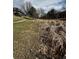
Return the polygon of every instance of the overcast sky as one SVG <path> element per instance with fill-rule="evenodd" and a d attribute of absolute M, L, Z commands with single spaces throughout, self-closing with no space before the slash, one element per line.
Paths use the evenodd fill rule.
<path fill-rule="evenodd" d="M 21 5 L 22 4 L 27 1 L 30 1 L 35 8 L 42 8 L 47 11 L 51 9 L 52 8 L 56 8 L 54 9 L 60 10 L 62 7 L 63 6 L 65 5 L 65 0 L 13 0 L 13 6 L 16 7 L 20 7 Z"/>

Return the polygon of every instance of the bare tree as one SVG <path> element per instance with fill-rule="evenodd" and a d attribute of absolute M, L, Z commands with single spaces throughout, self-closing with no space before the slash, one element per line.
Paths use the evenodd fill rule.
<path fill-rule="evenodd" d="M 40 8 L 37 10 L 37 12 L 39 16 L 39 17 L 44 16 L 45 12 L 44 13 L 44 9 Z"/>
<path fill-rule="evenodd" d="M 23 12 L 24 12 L 27 16 L 28 12 L 32 6 L 31 2 L 25 2 L 25 3 L 21 5 L 21 8 Z"/>

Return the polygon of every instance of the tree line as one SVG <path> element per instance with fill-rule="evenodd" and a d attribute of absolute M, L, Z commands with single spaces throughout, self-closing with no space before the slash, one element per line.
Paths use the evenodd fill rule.
<path fill-rule="evenodd" d="M 66 18 L 66 9 L 64 8 L 63 7 L 64 11 L 58 11 L 54 9 L 52 9 L 49 11 L 47 12 L 49 13 L 45 13 L 45 11 L 41 8 L 37 9 L 33 6 L 32 6 L 31 2 L 27 2 L 21 5 L 21 9 L 20 9 L 16 7 L 13 8 L 13 14 L 17 16 L 29 16 L 35 18 L 49 19 L 53 19 L 62 18 Z"/>

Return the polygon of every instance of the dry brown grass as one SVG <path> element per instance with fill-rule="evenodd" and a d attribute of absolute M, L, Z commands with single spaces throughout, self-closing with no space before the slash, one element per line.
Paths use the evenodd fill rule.
<path fill-rule="evenodd" d="M 40 35 L 41 31 L 42 32 L 41 30 L 42 26 L 44 30 L 44 27 L 48 25 L 51 26 L 51 25 L 56 26 L 63 25 L 65 28 L 65 21 L 59 20 L 43 20 L 39 19 L 35 20 L 30 20 L 26 19 L 26 21 L 18 23 L 14 23 L 13 26 L 13 36 L 14 34 L 13 39 L 13 50 L 14 54 L 13 52 L 14 58 L 15 59 L 35 59 L 36 57 L 36 55 L 40 47 L 41 43 L 40 39 L 39 41 Z M 22 20 L 24 19 L 22 18 L 18 18 Z M 13 21 L 16 22 L 17 22 L 17 21 Z M 15 20 L 15 18 L 13 19 Z"/>

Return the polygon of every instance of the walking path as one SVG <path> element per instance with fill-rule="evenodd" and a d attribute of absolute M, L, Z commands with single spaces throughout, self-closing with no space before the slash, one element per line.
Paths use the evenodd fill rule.
<path fill-rule="evenodd" d="M 20 20 L 12 23 L 18 23 L 26 21 L 26 19 L 22 19 L 24 20 Z"/>

